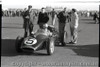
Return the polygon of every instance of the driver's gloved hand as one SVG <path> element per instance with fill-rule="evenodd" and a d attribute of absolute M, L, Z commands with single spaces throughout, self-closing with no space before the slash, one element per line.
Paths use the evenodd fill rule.
<path fill-rule="evenodd" d="M 34 32 L 33 33 L 32 31 L 30 36 L 35 37 Z"/>

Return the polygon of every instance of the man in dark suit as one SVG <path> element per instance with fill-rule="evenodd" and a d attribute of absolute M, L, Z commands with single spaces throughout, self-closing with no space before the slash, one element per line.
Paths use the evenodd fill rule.
<path fill-rule="evenodd" d="M 38 24 L 40 28 L 45 24 L 47 24 L 47 23 L 49 19 L 49 17 L 45 10 L 45 8 L 42 8 L 40 13 L 39 11 L 38 20 L 37 24 Z"/>
<path fill-rule="evenodd" d="M 25 29 L 24 37 L 27 37 L 28 35 L 28 31 L 31 36 L 31 32 L 33 31 L 33 24 L 30 20 L 31 16 L 30 18 L 31 10 L 32 6 L 30 4 L 28 7 L 28 10 L 25 11 L 23 15 L 24 23 L 24 31 Z"/>
<path fill-rule="evenodd" d="M 59 36 L 60 38 L 59 39 L 63 47 L 64 45 L 65 47 L 64 38 L 64 30 L 67 18 L 68 18 L 68 13 L 66 12 L 66 8 L 64 8 L 64 10 L 60 12 L 59 13 L 57 16 L 58 17 L 59 25 Z"/>

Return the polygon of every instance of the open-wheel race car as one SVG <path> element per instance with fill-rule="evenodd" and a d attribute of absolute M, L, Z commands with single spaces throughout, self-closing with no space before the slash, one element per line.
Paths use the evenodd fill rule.
<path fill-rule="evenodd" d="M 58 33 L 55 27 L 53 26 L 48 26 L 48 31 L 49 29 L 52 34 L 53 35 L 44 35 L 41 31 L 41 33 L 36 35 L 34 34 L 26 37 L 22 37 L 18 36 L 16 39 L 15 47 L 17 52 L 22 52 L 26 50 L 27 52 L 27 50 L 30 51 L 34 51 L 32 52 L 45 49 L 47 50 L 47 54 L 50 55 L 52 55 L 54 53 L 54 49 L 56 42 L 57 36 L 58 38 Z"/>

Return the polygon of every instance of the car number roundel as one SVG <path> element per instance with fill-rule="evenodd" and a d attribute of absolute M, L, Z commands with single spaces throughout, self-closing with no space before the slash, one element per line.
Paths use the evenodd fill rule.
<path fill-rule="evenodd" d="M 24 42 L 24 44 L 28 45 L 32 45 L 37 43 L 37 40 L 34 38 L 28 38 L 30 39 L 26 39 Z"/>

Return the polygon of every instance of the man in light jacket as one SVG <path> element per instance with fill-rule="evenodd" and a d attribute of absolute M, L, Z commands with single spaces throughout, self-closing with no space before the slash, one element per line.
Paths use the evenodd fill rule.
<path fill-rule="evenodd" d="M 77 43 L 77 38 L 78 32 L 77 31 L 79 23 L 79 19 L 76 9 L 72 9 L 71 14 L 71 19 L 70 26 L 71 38 L 71 42 L 68 43 L 75 44 Z"/>

